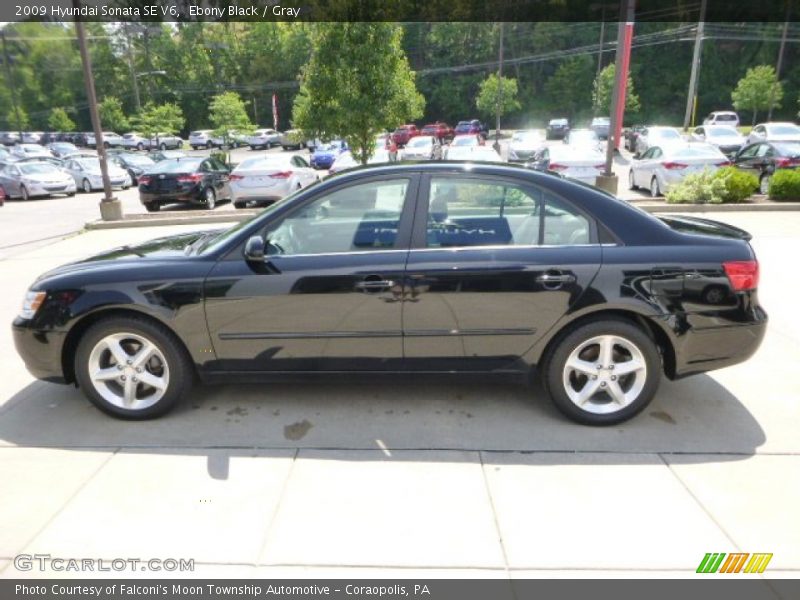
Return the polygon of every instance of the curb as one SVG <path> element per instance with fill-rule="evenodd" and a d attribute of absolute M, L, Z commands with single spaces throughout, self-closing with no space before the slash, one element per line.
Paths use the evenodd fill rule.
<path fill-rule="evenodd" d="M 218 213 L 210 211 L 194 211 L 190 214 L 170 215 L 166 213 L 155 215 L 134 215 L 126 217 L 119 221 L 106 221 L 98 220 L 85 223 L 85 230 L 100 230 L 143 227 L 225 223 L 237 223 L 257 214 L 260 210 L 248 209 L 241 209 L 222 213 Z M 735 212 L 777 212 L 800 211 L 800 202 L 737 204 L 674 204 L 628 201 L 631 204 L 651 213 L 712 213 Z"/>

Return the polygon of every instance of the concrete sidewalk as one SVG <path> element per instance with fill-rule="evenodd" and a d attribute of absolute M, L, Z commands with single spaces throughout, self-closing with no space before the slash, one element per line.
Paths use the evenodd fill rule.
<path fill-rule="evenodd" d="M 796 252 L 800 214 L 749 214 L 711 215 L 751 231 L 762 266 L 761 298 L 772 319 L 761 351 L 747 364 L 676 382 L 665 382 L 653 404 L 633 422 L 605 429 L 578 427 L 559 416 L 538 389 L 500 383 L 461 383 L 455 380 L 234 385 L 196 389 L 190 402 L 162 420 L 140 423 L 116 421 L 97 412 L 74 388 L 33 381 L 12 348 L 8 326 L 0 329 L 0 509 L 4 525 L 0 545 L 0 577 L 82 576 L 73 572 L 18 571 L 12 562 L 15 555 L 40 553 L 63 558 L 156 558 L 195 559 L 194 573 L 141 572 L 139 576 L 244 577 L 691 577 L 706 552 L 773 552 L 765 577 L 800 577 L 800 435 L 800 385 L 796 377 L 800 338 L 794 299 L 800 296 L 800 282 L 786 274 L 787 258 Z M 28 285 L 41 271 L 110 247 L 185 230 L 193 227 L 91 231 L 0 262 L 0 319 L 10 322 Z"/>

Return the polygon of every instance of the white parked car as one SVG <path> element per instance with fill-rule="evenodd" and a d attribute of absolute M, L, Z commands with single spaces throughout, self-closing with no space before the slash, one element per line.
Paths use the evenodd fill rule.
<path fill-rule="evenodd" d="M 236 208 L 243 208 L 249 205 L 258 205 L 271 204 L 319 180 L 318 175 L 301 156 L 282 154 L 270 154 L 245 159 L 230 173 L 230 185 L 233 203 Z"/>
<path fill-rule="evenodd" d="M 22 137 L 22 143 L 29 144 L 39 144 L 43 136 L 43 132 L 23 132 Z"/>
<path fill-rule="evenodd" d="M 650 147 L 656 145 L 664 145 L 670 143 L 680 143 L 686 141 L 677 129 L 670 127 L 652 126 L 648 126 L 641 131 L 636 139 L 635 152 L 636 155 L 642 155 Z"/>
<path fill-rule="evenodd" d="M 721 167 L 730 165 L 728 158 L 716 147 L 709 144 L 688 143 L 681 145 L 669 144 L 662 146 L 652 146 L 640 158 L 633 161 L 629 173 L 629 185 L 631 189 L 644 188 L 650 191 L 651 196 L 656 197 L 668 191 L 671 186 L 683 180 L 687 175 L 699 172 L 705 169 L 715 170 Z"/>
<path fill-rule="evenodd" d="M 248 144 L 248 136 L 231 130 L 228 135 L 227 143 L 234 148 Z M 224 145 L 225 141 L 222 136 L 212 136 L 210 139 L 212 146 L 220 148 Z"/>
<path fill-rule="evenodd" d="M 534 160 L 526 165 L 536 170 L 549 171 L 555 172 L 563 176 L 590 184 L 595 185 L 597 176 L 601 174 L 605 167 L 605 155 L 595 148 L 587 146 L 573 146 L 562 144 L 543 148 L 535 155 Z"/>
<path fill-rule="evenodd" d="M 11 151 L 12 155 L 19 158 L 46 157 L 53 157 L 52 153 L 47 148 L 35 143 L 22 143 L 14 146 Z"/>
<path fill-rule="evenodd" d="M 440 160 L 442 157 L 442 147 L 440 142 L 435 136 L 417 136 L 410 139 L 401 152 L 401 158 L 404 160 Z"/>
<path fill-rule="evenodd" d="M 43 162 L 25 162 L 23 163 L 9 163 L 0 168 L 0 184 L 7 197 L 27 200 L 33 197 L 59 194 L 74 195 L 76 191 L 76 186 L 71 176 L 63 170 L 51 164 Z"/>
<path fill-rule="evenodd" d="M 514 133 L 509 144 L 508 159 L 511 162 L 524 162 L 529 160 L 544 146 L 544 138 L 540 131 L 534 130 L 522 130 Z"/>
<path fill-rule="evenodd" d="M 703 120 L 703 125 L 720 125 L 738 128 L 740 124 L 738 114 L 732 111 L 713 111 Z"/>
<path fill-rule="evenodd" d="M 114 147 L 123 147 L 123 137 L 113 132 L 102 132 L 102 142 L 105 148 Z M 96 148 L 97 144 L 94 133 L 91 132 L 86 134 L 86 146 Z"/>
<path fill-rule="evenodd" d="M 87 193 L 95 190 L 99 190 L 103 188 L 103 183 L 101 173 L 99 158 L 95 157 L 79 157 L 65 161 L 64 169 L 69 172 L 78 188 Z M 133 184 L 128 171 L 109 161 L 107 163 L 109 177 L 112 187 L 120 187 L 125 190 Z"/>
<path fill-rule="evenodd" d="M 274 129 L 266 128 L 262 129 L 258 129 L 250 136 L 249 136 L 247 141 L 251 149 L 255 150 L 261 148 L 268 149 L 274 146 L 280 145 L 280 142 L 282 134 Z"/>
<path fill-rule="evenodd" d="M 800 127 L 790 122 L 771 122 L 757 125 L 751 131 L 747 138 L 747 144 L 764 141 L 800 141 Z"/>
<path fill-rule="evenodd" d="M 457 158 L 458 154 L 464 155 L 463 149 L 483 145 L 484 141 L 482 137 L 476 134 L 465 134 L 455 136 L 448 146 L 444 149 L 443 158 L 447 160 L 465 160 L 462 158 Z M 450 154 L 455 151 L 455 155 Z"/>
<path fill-rule="evenodd" d="M 123 140 L 122 144 L 125 149 L 134 150 L 143 150 L 149 147 L 149 140 L 135 132 L 129 132 L 122 135 Z"/>
<path fill-rule="evenodd" d="M 706 143 L 710 144 L 716 147 L 725 154 L 730 156 L 735 154 L 745 145 L 746 141 L 745 137 L 739 134 L 737 130 L 730 126 L 705 125 L 695 128 L 690 137 L 691 141 Z"/>
<path fill-rule="evenodd" d="M 599 149 L 601 148 L 601 141 L 597 133 L 591 129 L 572 129 L 565 134 L 564 143 L 574 147 L 587 147 Z"/>
<path fill-rule="evenodd" d="M 190 132 L 189 138 L 189 145 L 195 150 L 202 148 L 212 148 L 213 144 L 211 140 L 212 130 L 197 130 Z"/>
<path fill-rule="evenodd" d="M 350 149 L 337 157 L 332 165 L 328 170 L 331 175 L 353 167 L 361 166 L 353 157 Z M 376 144 L 373 154 L 367 162 L 367 164 L 380 164 L 390 162 L 389 153 L 382 138 Z"/>

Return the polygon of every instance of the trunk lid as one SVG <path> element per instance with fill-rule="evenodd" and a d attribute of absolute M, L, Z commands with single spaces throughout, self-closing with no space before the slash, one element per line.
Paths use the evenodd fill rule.
<path fill-rule="evenodd" d="M 659 215 L 658 218 L 672 229 L 684 233 L 708 235 L 732 239 L 737 239 L 748 241 L 752 240 L 752 235 L 748 232 L 737 227 L 717 221 L 698 217 L 670 215 Z"/>

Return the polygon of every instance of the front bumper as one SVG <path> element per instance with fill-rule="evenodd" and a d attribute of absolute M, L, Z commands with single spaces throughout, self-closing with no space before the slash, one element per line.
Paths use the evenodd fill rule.
<path fill-rule="evenodd" d="M 71 180 L 56 184 L 47 184 L 37 183 L 25 184 L 31 196 L 44 196 L 56 194 L 61 194 L 76 193 L 76 187 L 75 182 Z"/>
<path fill-rule="evenodd" d="M 39 379 L 56 383 L 67 383 L 61 359 L 64 342 L 66 338 L 65 332 L 52 330 L 36 330 L 30 326 L 30 321 L 17 317 L 12 324 L 12 333 L 16 349 L 30 374 Z"/>

